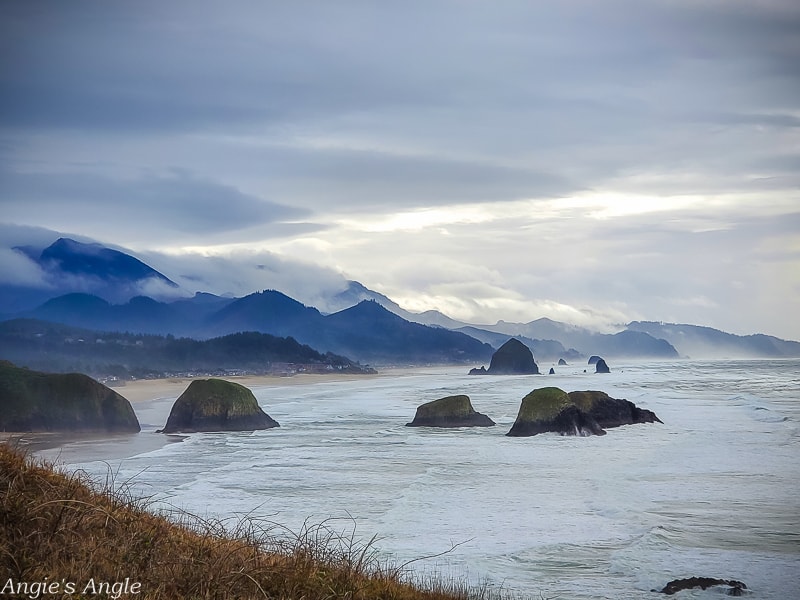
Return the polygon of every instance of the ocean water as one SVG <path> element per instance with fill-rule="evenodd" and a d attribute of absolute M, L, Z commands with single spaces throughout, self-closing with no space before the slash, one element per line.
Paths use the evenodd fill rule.
<path fill-rule="evenodd" d="M 282 427 L 259 432 L 194 434 L 150 452 L 102 461 L 80 462 L 86 445 L 66 446 L 58 453 L 69 469 L 81 468 L 103 481 L 111 473 L 117 483 L 127 483 L 136 493 L 152 496 L 156 507 L 177 507 L 199 515 L 234 519 L 247 515 L 277 523 L 297 533 L 305 525 L 322 523 L 365 541 L 375 536 L 374 548 L 383 557 L 423 575 L 438 574 L 540 598 L 659 598 L 650 591 L 676 578 L 703 576 L 738 579 L 747 583 L 751 598 L 800 599 L 800 360 L 738 361 L 612 362 L 610 375 L 597 375 L 584 365 L 556 367 L 557 375 L 490 377 L 467 376 L 465 368 L 442 368 L 361 380 L 253 388 L 260 404 Z M 609 429 L 607 436 L 580 438 L 548 434 L 525 438 L 506 438 L 523 396 L 535 388 L 553 385 L 568 391 L 598 389 L 652 410 L 665 422 Z M 474 408 L 496 420 L 495 428 L 448 429 L 406 428 L 419 404 L 456 392 L 470 395 Z M 164 425 L 174 397 L 136 406 L 145 437 Z M 722 588 L 681 593 L 683 598 L 723 598 Z"/>

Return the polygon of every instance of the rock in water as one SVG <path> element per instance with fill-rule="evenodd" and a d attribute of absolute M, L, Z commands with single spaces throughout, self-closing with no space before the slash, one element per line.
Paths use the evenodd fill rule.
<path fill-rule="evenodd" d="M 556 373 L 555 372 L 554 368 L 551 367 L 548 374 L 552 375 Z"/>
<path fill-rule="evenodd" d="M 562 358 L 559 358 L 558 365 L 559 366 L 567 366 L 567 362 Z"/>
<path fill-rule="evenodd" d="M 610 373 L 610 370 L 604 359 L 601 358 L 595 363 L 596 373 Z"/>
<path fill-rule="evenodd" d="M 575 391 L 568 394 L 569 398 L 580 410 L 589 415 L 602 427 L 607 428 L 630 424 L 662 422 L 652 411 L 640 408 L 630 401 L 623 399 L 616 399 L 601 391 Z"/>
<path fill-rule="evenodd" d="M 253 394 L 248 388 L 236 383 L 219 379 L 194 380 L 174 404 L 162 433 L 213 431 L 249 431 L 279 427 L 278 423 L 262 410 Z"/>
<path fill-rule="evenodd" d="M 736 580 L 727 580 L 705 577 L 690 577 L 690 578 L 674 580 L 669 582 L 662 590 L 651 590 L 671 595 L 683 590 L 698 588 L 704 590 L 710 587 L 717 586 L 730 586 L 726 593 L 730 596 L 742 596 L 747 587 L 743 582 Z"/>
<path fill-rule="evenodd" d="M 527 346 L 515 338 L 511 338 L 500 347 L 493 355 L 487 373 L 492 374 L 539 374 L 539 370 L 537 365 L 534 360 L 533 354 Z"/>
<path fill-rule="evenodd" d="M 452 427 L 482 427 L 496 425 L 488 416 L 474 410 L 468 395 L 455 395 L 442 398 L 429 402 L 418 407 L 413 421 L 405 426 Z"/>
<path fill-rule="evenodd" d="M 605 431 L 600 426 L 591 416 L 581 411 L 571 400 L 567 393 L 557 387 L 548 387 L 534 390 L 522 399 L 518 415 L 515 422 L 507 435 L 515 437 L 530 436 L 548 432 L 554 432 L 564 435 L 604 435 Z"/>
<path fill-rule="evenodd" d="M 596 364 L 602 358 L 596 355 L 592 355 L 588 360 L 588 365 L 592 365 Z"/>
<path fill-rule="evenodd" d="M 469 375 L 486 375 L 487 373 L 485 366 L 481 366 L 480 368 L 473 368 L 469 371 Z"/>
<path fill-rule="evenodd" d="M 8 361 L 0 361 L 0 431 L 18 432 L 27 431 L 79 431 L 140 432 L 140 425 L 129 401 L 113 390 L 84 374 L 50 374 L 17 367 Z"/>

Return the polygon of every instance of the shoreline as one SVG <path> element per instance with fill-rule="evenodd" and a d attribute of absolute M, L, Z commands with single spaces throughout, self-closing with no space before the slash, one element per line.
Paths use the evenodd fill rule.
<path fill-rule="evenodd" d="M 273 375 L 255 375 L 215 376 L 201 375 L 189 377 L 177 377 L 114 382 L 119 385 L 106 385 L 124 397 L 133 404 L 180 396 L 192 381 L 213 378 L 221 379 L 238 383 L 248 388 L 259 387 L 271 387 L 358 380 L 378 377 L 386 373 L 374 374 L 325 374 L 303 373 L 289 376 Z"/>
<path fill-rule="evenodd" d="M 168 444 L 184 441 L 186 435 L 159 434 L 144 429 L 139 433 L 116 433 L 99 430 L 89 431 L 62 431 L 0 432 L 0 441 L 37 457 L 60 463 L 89 462 L 96 460 L 115 460 L 158 449 Z M 387 369 L 371 374 L 345 373 L 299 373 L 288 376 L 283 375 L 243 375 L 218 378 L 235 382 L 251 389 L 262 388 L 322 384 L 416 374 L 426 371 L 427 367 L 405 368 L 400 367 Z M 115 382 L 121 385 L 106 385 L 127 399 L 138 412 L 157 402 L 178 398 L 194 380 L 211 378 L 205 374 L 194 377 L 179 377 Z"/>

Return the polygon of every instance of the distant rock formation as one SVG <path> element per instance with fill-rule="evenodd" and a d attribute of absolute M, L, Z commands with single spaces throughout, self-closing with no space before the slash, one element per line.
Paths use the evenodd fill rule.
<path fill-rule="evenodd" d="M 592 365 L 596 364 L 600 359 L 601 361 L 601 357 L 596 355 L 592 355 L 588 360 L 588 365 Z"/>
<path fill-rule="evenodd" d="M 602 435 L 606 433 L 603 428 L 610 428 L 628 424 L 661 422 L 652 411 L 639 408 L 629 401 L 612 398 L 602 391 L 582 391 L 567 393 L 556 387 L 548 387 L 534 390 L 523 398 L 516 421 L 507 436 L 530 436 L 548 432 L 554 432 L 564 435 Z"/>
<path fill-rule="evenodd" d="M 577 435 L 581 436 L 598 435 L 604 435 L 605 431 L 600 426 L 591 416 L 581 411 L 570 399 L 567 393 L 557 387 L 547 387 L 534 390 L 523 398 L 521 404 L 518 415 L 511 429 L 506 435 L 514 437 L 531 436 L 548 432 L 554 432 L 564 435 Z"/>
<path fill-rule="evenodd" d="M 173 406 L 164 429 L 159 431 L 165 433 L 212 431 L 249 431 L 276 427 L 280 425 L 261 409 L 255 397 L 249 389 L 236 383 L 219 379 L 194 380 L 176 401 Z"/>
<path fill-rule="evenodd" d="M 566 366 L 569 364 L 562 358 L 561 357 L 558 361 L 558 366 Z"/>
<path fill-rule="evenodd" d="M 413 421 L 405 426 L 415 427 L 419 426 L 436 427 L 483 427 L 496 425 L 488 416 L 474 410 L 468 395 L 455 395 L 442 398 L 429 402 L 418 407 Z"/>
<path fill-rule="evenodd" d="M 588 414 L 603 428 L 610 428 L 628 424 L 632 424 L 662 422 L 652 411 L 640 408 L 628 400 L 611 398 L 607 393 L 600 391 L 573 391 L 568 394 L 571 401 L 582 411 Z"/>
<path fill-rule="evenodd" d="M 511 338 L 500 347 L 492 356 L 489 368 L 486 372 L 488 374 L 539 374 L 539 370 L 532 353 L 528 347 L 516 338 Z"/>
<path fill-rule="evenodd" d="M 555 371 L 553 367 L 552 366 L 549 370 L 548 374 L 552 375 L 555 374 Z"/>
<path fill-rule="evenodd" d="M 140 432 L 140 425 L 129 401 L 113 390 L 84 374 L 50 374 L 17 367 L 8 361 L 0 361 L 0 431 L 15 432 L 38 431 L 54 432 L 58 431 L 83 432 L 95 431 L 114 432 Z"/>
<path fill-rule="evenodd" d="M 604 359 L 600 358 L 595 364 L 595 373 L 610 373 L 610 369 Z"/>
<path fill-rule="evenodd" d="M 484 365 L 479 368 L 474 368 L 470 369 L 469 374 L 470 375 L 483 375 L 487 374 L 487 371 Z"/>
<path fill-rule="evenodd" d="M 742 596 L 747 587 L 743 582 L 735 580 L 726 580 L 714 578 L 702 577 L 690 577 L 692 578 L 681 579 L 670 581 L 662 590 L 651 590 L 653 591 L 671 595 L 683 590 L 698 588 L 704 590 L 710 587 L 717 586 L 730 586 L 726 593 L 728 596 Z"/>

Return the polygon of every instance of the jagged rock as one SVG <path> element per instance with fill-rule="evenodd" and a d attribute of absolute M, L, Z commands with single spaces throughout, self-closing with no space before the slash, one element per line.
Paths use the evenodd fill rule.
<path fill-rule="evenodd" d="M 528 347 L 516 338 L 511 338 L 500 347 L 493 355 L 487 373 L 492 374 L 539 374 L 539 370 L 532 353 Z"/>
<path fill-rule="evenodd" d="M 552 375 L 556 373 L 555 372 L 554 368 L 551 367 L 549 370 L 548 374 Z"/>
<path fill-rule="evenodd" d="M 523 398 L 521 404 L 518 415 L 511 429 L 506 435 L 511 436 L 531 436 L 547 432 L 554 432 L 564 435 L 604 435 L 605 431 L 600 426 L 590 415 L 581 411 L 572 401 L 567 393 L 557 387 L 547 387 L 534 390 Z"/>
<path fill-rule="evenodd" d="M 174 404 L 162 433 L 213 431 L 247 431 L 279 427 L 278 423 L 262 410 L 253 394 L 248 388 L 236 383 L 219 379 L 194 380 Z"/>
<path fill-rule="evenodd" d="M 595 364 L 595 369 L 596 367 L 595 373 L 610 373 L 610 370 L 604 359 L 600 358 Z"/>
<path fill-rule="evenodd" d="M 560 358 L 558 362 L 558 366 L 566 366 L 569 364 L 562 358 Z"/>
<path fill-rule="evenodd" d="M 455 395 L 442 398 L 429 402 L 418 407 L 413 421 L 405 426 L 450 427 L 482 427 L 496 425 L 489 417 L 481 413 L 476 412 L 472 406 L 468 395 Z"/>
<path fill-rule="evenodd" d="M 692 578 L 681 579 L 670 581 L 662 590 L 651 590 L 653 591 L 671 595 L 683 590 L 698 588 L 705 589 L 715 586 L 730 586 L 726 593 L 730 596 L 742 596 L 747 587 L 743 582 L 735 580 L 726 580 L 714 578 L 702 577 L 690 577 Z"/>
<path fill-rule="evenodd" d="M 487 370 L 486 370 L 485 366 L 481 366 L 480 368 L 473 368 L 469 371 L 469 375 L 483 375 L 488 374 Z"/>
<path fill-rule="evenodd" d="M 596 364 L 602 358 L 596 355 L 592 355 L 588 360 L 588 365 L 592 365 Z"/>
<path fill-rule="evenodd" d="M 607 393 L 600 391 L 575 391 L 568 394 L 571 401 L 582 411 L 588 414 L 603 428 L 609 428 L 629 424 L 662 422 L 652 411 L 640 408 L 628 400 L 611 398 Z"/>
<path fill-rule="evenodd" d="M 129 401 L 113 390 L 84 374 L 50 374 L 18 367 L 7 361 L 0 361 L 0 431 L 14 432 L 37 431 L 75 431 L 140 432 L 140 424 Z"/>

